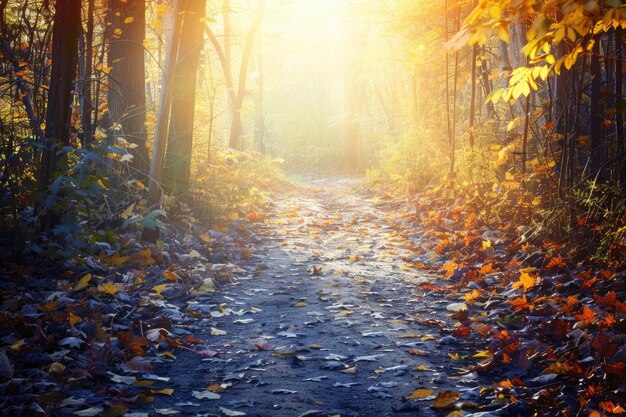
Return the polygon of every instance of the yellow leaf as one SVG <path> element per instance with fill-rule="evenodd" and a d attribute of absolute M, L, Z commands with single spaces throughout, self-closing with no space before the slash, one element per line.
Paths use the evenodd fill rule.
<path fill-rule="evenodd" d="M 124 22 L 125 24 L 129 24 L 133 22 L 134 21 L 134 17 L 130 16 L 130 17 L 125 18 Z"/>
<path fill-rule="evenodd" d="M 533 287 L 536 283 L 536 278 L 525 271 L 520 271 L 520 277 L 519 281 L 513 284 L 513 288 L 522 287 L 523 287 L 524 292 L 525 291 Z"/>
<path fill-rule="evenodd" d="M 163 388 L 165 389 L 157 390 L 152 390 L 150 391 L 154 394 L 159 394 L 171 396 L 174 391 L 174 389 L 168 388 Z"/>
<path fill-rule="evenodd" d="M 464 296 L 466 303 L 468 303 L 474 300 L 480 296 L 481 292 L 476 289 L 474 289 L 474 290 Z"/>
<path fill-rule="evenodd" d="M 295 307 L 304 307 L 308 305 L 305 302 L 301 301 L 293 305 Z"/>
<path fill-rule="evenodd" d="M 107 281 L 97 287 L 99 291 L 113 296 L 118 292 L 120 291 L 120 287 L 117 285 L 109 281 Z"/>
<path fill-rule="evenodd" d="M 167 284 L 163 284 L 159 285 L 153 286 L 151 290 L 155 292 L 160 295 L 163 290 L 167 287 Z"/>
<path fill-rule="evenodd" d="M 11 349 L 19 351 L 22 346 L 24 345 L 25 339 L 20 339 L 9 346 Z"/>
<path fill-rule="evenodd" d="M 76 315 L 71 312 L 69 312 L 68 317 L 68 324 L 69 322 L 70 326 L 74 326 L 77 322 L 78 323 L 82 321 L 82 318 Z"/>
<path fill-rule="evenodd" d="M 456 353 L 448 353 L 448 356 L 454 361 L 459 361 L 460 359 L 460 354 Z"/>
<path fill-rule="evenodd" d="M 435 399 L 433 403 L 432 408 L 439 410 L 447 409 L 451 408 L 454 404 L 460 397 L 459 392 L 451 391 L 445 391 L 439 393 Z"/>
<path fill-rule="evenodd" d="M 420 335 L 416 334 L 409 333 L 407 334 L 403 334 L 398 337 L 400 338 L 420 338 Z"/>
<path fill-rule="evenodd" d="M 176 356 L 170 352 L 168 351 L 164 351 L 166 352 L 158 353 L 157 356 L 166 357 L 170 358 L 171 359 L 176 360 Z"/>
<path fill-rule="evenodd" d="M 92 275 L 90 274 L 86 274 L 78 281 L 74 287 L 74 290 L 77 291 L 82 289 L 86 287 L 91 279 L 92 277 Z"/>
<path fill-rule="evenodd" d="M 427 397 L 433 394 L 433 390 L 427 389 L 416 389 L 411 395 L 406 398 L 411 399 L 418 399 L 422 398 Z"/>
<path fill-rule="evenodd" d="M 486 350 L 477 353 L 472 356 L 478 358 L 485 357 L 491 357 L 493 356 L 492 353 Z"/>
<path fill-rule="evenodd" d="M 60 373 L 64 371 L 66 367 L 62 364 L 58 362 L 53 362 L 49 367 L 49 372 L 54 373 Z"/>
<path fill-rule="evenodd" d="M 311 349 L 318 350 L 322 348 L 322 346 L 318 344 L 313 344 L 309 345 L 310 350 Z"/>
<path fill-rule="evenodd" d="M 429 371 L 428 367 L 427 366 L 422 364 L 415 368 L 416 370 L 421 371 Z"/>

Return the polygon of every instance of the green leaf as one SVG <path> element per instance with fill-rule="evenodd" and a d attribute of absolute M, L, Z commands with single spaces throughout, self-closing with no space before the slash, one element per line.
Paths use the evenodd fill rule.
<path fill-rule="evenodd" d="M 158 219 L 161 217 L 167 217 L 167 212 L 158 208 L 157 210 L 154 210 L 143 218 L 143 227 L 149 230 L 157 230 L 157 228 L 163 229 L 166 225 Z"/>

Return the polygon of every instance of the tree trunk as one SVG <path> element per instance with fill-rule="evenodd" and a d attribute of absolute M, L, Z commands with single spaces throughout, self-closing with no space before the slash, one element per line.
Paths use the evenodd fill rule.
<path fill-rule="evenodd" d="M 603 132 L 602 124 L 603 124 L 602 94 L 601 90 L 602 86 L 602 69 L 600 61 L 600 39 L 598 39 L 594 45 L 591 56 L 590 71 L 592 79 L 591 83 L 590 127 L 591 142 L 589 151 L 590 165 L 591 172 L 595 174 L 603 162 L 602 152 Z"/>
<path fill-rule="evenodd" d="M 264 14 L 265 0 L 259 0 L 257 12 L 255 19 L 249 31 L 247 36 L 241 63 L 240 68 L 236 100 L 233 115 L 230 134 L 229 145 L 232 149 L 243 150 L 242 135 L 242 130 L 241 111 L 245 94 L 248 71 L 248 66 L 256 35 L 260 28 Z"/>
<path fill-rule="evenodd" d="M 193 136 L 193 129 L 197 80 L 197 73 L 201 51 L 203 46 L 204 30 L 205 0 L 186 0 L 184 8 L 176 72 L 173 76 L 172 95 L 172 107 L 169 128 L 167 150 L 165 158 L 163 184 L 175 196 L 184 198 L 188 196 L 190 183 Z"/>
<path fill-rule="evenodd" d="M 109 0 L 108 22 L 111 26 L 109 32 L 111 37 L 107 60 L 109 68 L 108 109 L 112 122 L 121 127 L 121 135 L 116 133 L 115 136 L 122 136 L 130 143 L 137 145 L 131 152 L 134 156 L 133 165 L 142 178 L 147 172 L 149 165 L 146 125 L 146 100 L 144 50 L 145 28 L 145 0 Z"/>
<path fill-rule="evenodd" d="M 478 57 L 478 45 L 474 45 L 472 48 L 471 77 L 471 94 L 470 103 L 469 126 L 469 144 L 472 149 L 474 148 L 474 132 L 475 124 L 476 102 L 477 69 L 476 61 Z"/>
<path fill-rule="evenodd" d="M 52 64 L 46 116 L 46 124 L 44 146 L 39 174 L 39 191 L 44 195 L 49 192 L 48 188 L 54 177 L 58 160 L 57 152 L 59 147 L 70 145 L 70 135 L 72 92 L 76 76 L 78 45 L 81 29 L 81 5 L 79 1 L 73 0 L 56 0 L 53 22 L 52 49 Z M 48 232 L 59 220 L 58 213 L 54 213 L 52 207 L 44 207 L 44 202 L 39 208 L 39 230 Z"/>
<path fill-rule="evenodd" d="M 150 170 L 148 192 L 148 205 L 150 210 L 159 209 L 162 192 L 161 184 L 165 154 L 167 143 L 168 125 L 173 94 L 172 89 L 172 81 L 174 74 L 179 43 L 177 38 L 182 24 L 182 0 L 175 0 L 174 6 L 173 17 L 174 22 L 167 41 L 167 49 L 162 77 L 158 111 L 155 132 L 152 158 L 150 166 Z M 158 228 L 151 229 L 144 228 L 142 236 L 143 241 L 155 242 L 159 235 Z"/>
<path fill-rule="evenodd" d="M 86 146 L 92 143 L 94 134 L 92 113 L 94 109 L 92 99 L 92 88 L 93 60 L 93 45 L 95 0 L 88 0 L 87 27 L 84 37 L 83 51 L 84 65 L 81 83 L 81 119 L 83 134 L 83 138 L 82 145 Z"/>
<path fill-rule="evenodd" d="M 617 105 L 616 118 L 616 134 L 618 153 L 623 154 L 626 150 L 626 144 L 624 140 L 624 120 L 623 116 L 625 100 L 624 101 L 623 88 L 623 69 L 622 64 L 623 52 L 622 31 L 619 27 L 615 33 L 616 56 L 615 77 L 615 92 Z M 626 189 L 626 161 L 622 157 L 621 166 L 618 163 L 618 174 L 619 182 L 622 188 Z"/>
<path fill-rule="evenodd" d="M 260 35 L 259 35 L 256 46 L 257 50 L 256 59 L 256 67 L 258 75 L 257 82 L 257 88 L 255 100 L 255 121 L 254 136 L 255 150 L 259 153 L 264 155 L 266 151 L 265 146 L 265 132 L 264 107 L 264 76 L 262 42 Z"/>

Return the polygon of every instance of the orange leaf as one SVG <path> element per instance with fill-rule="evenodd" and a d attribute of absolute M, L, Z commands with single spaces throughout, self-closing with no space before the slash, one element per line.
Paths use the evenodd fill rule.
<path fill-rule="evenodd" d="M 566 265 L 561 256 L 557 256 L 559 257 L 552 258 L 548 264 L 547 264 L 546 268 L 550 269 L 559 268 L 564 268 Z"/>
<path fill-rule="evenodd" d="M 133 332 L 126 332 L 118 333 L 117 337 L 120 343 L 128 352 L 134 356 L 143 356 L 145 353 L 144 347 L 149 345 L 149 341 L 143 336 L 136 338 L 134 337 Z"/>
<path fill-rule="evenodd" d="M 173 281 L 174 282 L 178 280 L 179 278 L 177 274 L 171 271 L 167 270 L 163 272 L 163 276 L 169 281 Z"/>
<path fill-rule="evenodd" d="M 577 319 L 582 321 L 587 324 L 592 324 L 595 320 L 595 314 L 593 310 L 586 306 L 584 306 L 581 314 L 574 315 Z"/>
<path fill-rule="evenodd" d="M 509 302 L 513 308 L 517 311 L 525 309 L 533 309 L 533 305 L 529 304 L 525 295 L 522 295 L 524 296 L 514 299 L 510 300 Z"/>

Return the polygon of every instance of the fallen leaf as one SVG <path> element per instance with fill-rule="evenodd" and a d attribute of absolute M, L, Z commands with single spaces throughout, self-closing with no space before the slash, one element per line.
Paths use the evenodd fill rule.
<path fill-rule="evenodd" d="M 75 411 L 74 414 L 80 417 L 93 417 L 101 415 L 104 410 L 104 408 L 97 406 L 96 407 L 92 407 L 84 410 L 79 411 Z"/>
<path fill-rule="evenodd" d="M 78 281 L 74 287 L 74 290 L 77 291 L 82 289 L 86 287 L 91 279 L 92 278 L 92 274 L 86 274 Z"/>
<path fill-rule="evenodd" d="M 217 393 L 207 390 L 203 391 L 193 391 L 192 393 L 193 397 L 194 397 L 198 399 L 206 399 L 213 400 L 220 399 L 221 395 Z"/>
<path fill-rule="evenodd" d="M 207 390 L 216 393 L 222 393 L 226 390 L 225 389 L 222 385 L 215 383 L 214 384 L 210 384 L 207 388 Z"/>
<path fill-rule="evenodd" d="M 433 390 L 427 389 L 416 389 L 412 394 L 407 397 L 409 399 L 418 399 L 427 397 L 433 394 Z"/>
<path fill-rule="evenodd" d="M 214 327 L 211 327 L 211 335 L 217 336 L 221 335 L 225 335 L 228 333 L 225 331 L 221 330 Z"/>
<path fill-rule="evenodd" d="M 160 284 L 162 285 L 157 285 L 151 288 L 151 291 L 155 291 L 159 296 L 163 290 L 167 287 L 167 284 Z"/>
<path fill-rule="evenodd" d="M 224 408 L 225 407 L 219 407 L 220 411 L 225 415 L 229 417 L 233 417 L 244 416 L 246 415 L 246 413 L 232 410 Z"/>
<path fill-rule="evenodd" d="M 149 360 L 144 358 L 140 356 L 136 356 L 125 363 L 126 367 L 131 370 L 135 371 L 154 372 L 154 367 Z"/>
<path fill-rule="evenodd" d="M 431 407 L 432 408 L 438 410 L 443 410 L 452 408 L 455 402 L 459 400 L 460 396 L 460 393 L 455 391 L 444 391 L 442 392 L 438 393 Z"/>
<path fill-rule="evenodd" d="M 176 414 L 180 413 L 180 411 L 169 408 L 164 408 L 160 409 L 155 409 L 154 411 L 158 414 L 165 415 L 169 415 Z"/>
<path fill-rule="evenodd" d="M 512 286 L 513 288 L 522 287 L 524 292 L 531 288 L 536 284 L 536 277 L 532 276 L 529 272 L 524 271 L 520 271 L 520 276 L 519 281 L 513 284 Z"/>
<path fill-rule="evenodd" d="M 155 390 L 151 390 L 151 393 L 154 394 L 158 394 L 170 396 L 173 394 L 174 390 L 175 389 L 167 388 L 163 388 L 165 389 Z"/>
<path fill-rule="evenodd" d="M 119 292 L 121 288 L 116 284 L 109 281 L 107 281 L 97 287 L 98 291 L 99 291 L 106 294 L 114 296 Z"/>

